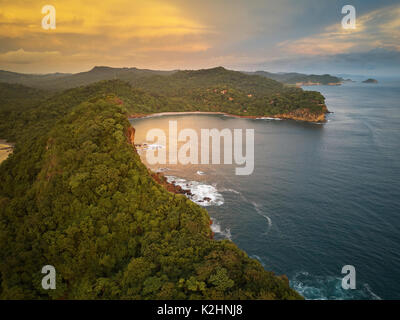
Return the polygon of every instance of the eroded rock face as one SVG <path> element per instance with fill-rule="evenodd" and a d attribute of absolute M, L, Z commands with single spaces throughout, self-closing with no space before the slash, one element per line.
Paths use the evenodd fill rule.
<path fill-rule="evenodd" d="M 135 129 L 133 127 L 129 127 L 126 133 L 126 135 L 128 139 L 128 140 L 133 147 L 135 147 L 134 141 L 135 135 Z"/>
<path fill-rule="evenodd" d="M 177 194 L 183 194 L 189 196 L 193 196 L 193 195 L 190 190 L 186 189 L 184 189 L 180 186 L 175 184 L 175 181 L 169 182 L 167 181 L 166 177 L 162 174 L 158 172 L 150 172 L 150 174 L 155 181 L 162 186 L 167 190 L 170 192 Z"/>

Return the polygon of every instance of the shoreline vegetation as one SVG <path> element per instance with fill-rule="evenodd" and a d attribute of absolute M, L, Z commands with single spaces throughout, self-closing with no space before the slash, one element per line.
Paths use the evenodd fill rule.
<path fill-rule="evenodd" d="M 323 115 L 314 115 L 310 116 L 310 114 L 306 112 L 302 114 L 304 111 L 296 113 L 281 114 L 275 115 L 264 116 L 244 115 L 238 115 L 221 112 L 186 111 L 184 112 L 164 112 L 160 113 L 140 114 L 134 114 L 128 115 L 128 119 L 134 119 L 147 118 L 167 116 L 178 115 L 222 115 L 228 117 L 248 119 L 261 120 L 265 119 L 276 120 L 291 120 L 307 122 L 318 123 L 322 123 L 326 122 L 325 114 Z M 326 111 L 326 113 L 331 113 L 330 111 Z"/>

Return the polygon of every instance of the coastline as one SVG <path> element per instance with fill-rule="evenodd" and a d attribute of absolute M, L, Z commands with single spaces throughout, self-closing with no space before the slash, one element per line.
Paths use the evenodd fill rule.
<path fill-rule="evenodd" d="M 168 181 L 167 177 L 161 172 L 155 172 L 146 166 L 144 162 L 140 158 L 140 160 L 147 169 L 148 173 L 155 183 L 159 185 L 167 191 L 175 195 L 181 195 L 186 197 L 192 202 L 197 205 L 200 205 L 194 201 L 189 197 L 193 195 L 190 189 L 184 188 L 176 183 L 175 181 Z M 133 147 L 133 151 L 137 154 L 137 151 L 135 143 L 135 138 L 136 130 L 132 125 L 127 128 L 125 132 L 125 137 L 127 138 L 127 142 Z M 212 226 L 213 226 L 214 222 L 209 213 L 206 209 L 204 209 L 207 214 L 209 221 L 209 240 L 215 240 L 215 233 Z M 226 114 L 219 112 L 175 112 L 175 114 L 199 114 Z M 287 274 L 283 274 L 279 275 L 274 275 L 279 279 L 289 286 L 289 280 Z M 170 115 L 171 113 L 160 113 L 148 116 L 162 116 L 166 114 Z M 202 201 L 206 202 L 210 202 L 212 198 L 204 197 Z M 298 291 L 292 289 L 303 298 Z M 135 118 L 142 118 L 147 116 L 140 116 Z M 229 241 L 233 242 L 229 237 Z M 255 261 L 257 259 L 251 258 Z M 264 266 L 261 267 L 266 270 Z"/>
<path fill-rule="evenodd" d="M 297 110 L 293 112 L 285 114 L 280 114 L 269 116 L 238 115 L 222 112 L 200 111 L 194 111 L 172 112 L 167 112 L 144 114 L 134 114 L 128 115 L 128 119 L 148 118 L 165 116 L 176 115 L 221 115 L 229 117 L 260 120 L 266 119 L 277 120 L 291 120 L 309 122 L 317 122 L 322 123 L 326 122 L 325 115 L 328 111 L 324 113 L 320 114 L 312 114 L 305 110 Z"/>
<path fill-rule="evenodd" d="M 296 87 L 311 86 L 339 86 L 343 84 L 343 81 L 339 82 L 326 83 L 314 82 L 299 82 L 291 85 L 295 85 Z"/>
<path fill-rule="evenodd" d="M 191 196 L 192 195 L 191 191 L 187 189 L 183 189 L 182 187 L 178 185 L 173 182 L 169 182 L 163 173 L 159 172 L 154 172 L 149 168 L 147 168 L 149 174 L 156 183 L 163 187 L 167 191 L 177 195 Z M 133 147 L 135 154 L 137 151 L 135 144 L 135 135 L 136 129 L 131 125 L 127 130 L 125 134 L 129 144 Z M 214 223 L 210 217 L 210 239 L 214 239 L 214 233 L 211 228 L 211 225 Z M 210 201 L 210 198 L 204 198 L 203 201 Z M 145 166 L 147 165 L 142 162 Z"/>

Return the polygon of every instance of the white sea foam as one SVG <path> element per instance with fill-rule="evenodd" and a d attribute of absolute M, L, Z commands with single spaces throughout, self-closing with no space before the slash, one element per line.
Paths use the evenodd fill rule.
<path fill-rule="evenodd" d="M 149 144 L 144 147 L 144 148 L 148 150 L 152 150 L 163 149 L 165 148 L 165 146 L 157 144 Z"/>
<path fill-rule="evenodd" d="M 260 120 L 275 120 L 277 121 L 284 120 L 280 118 L 266 117 L 260 117 L 255 119 Z"/>
<path fill-rule="evenodd" d="M 266 215 L 262 215 L 267 219 L 269 227 L 273 226 L 272 225 L 272 220 Z"/>
<path fill-rule="evenodd" d="M 196 181 L 188 181 L 184 179 L 173 176 L 166 176 L 168 182 L 173 183 L 181 187 L 186 190 L 188 190 L 193 194 L 186 196 L 194 202 L 204 207 L 209 206 L 219 206 L 224 203 L 224 199 L 222 195 L 218 191 L 215 186 L 206 184 Z"/>
<path fill-rule="evenodd" d="M 267 220 L 268 225 L 269 229 L 272 225 L 272 221 L 271 218 L 264 213 L 260 208 L 258 204 L 252 201 L 250 201 L 251 203 L 254 207 L 257 213 L 263 217 Z"/>
<path fill-rule="evenodd" d="M 222 230 L 221 226 L 216 219 L 212 219 L 212 222 L 211 229 L 214 233 L 219 234 L 228 239 L 231 240 L 231 232 L 229 228 L 223 229 Z"/>
<path fill-rule="evenodd" d="M 292 279 L 290 279 L 290 286 L 298 292 L 308 300 L 366 300 L 364 299 L 380 300 L 381 298 L 373 292 L 367 283 L 361 284 L 357 284 L 357 290 L 344 290 L 341 285 L 342 280 L 340 277 L 330 276 L 316 276 L 304 271 L 296 273 Z"/>
<path fill-rule="evenodd" d="M 227 188 L 223 188 L 218 190 L 221 192 L 229 192 L 237 194 L 241 194 L 240 192 L 233 189 Z"/>
<path fill-rule="evenodd" d="M 143 151 L 152 150 L 165 149 L 166 147 L 162 145 L 158 144 L 152 144 L 142 143 L 144 144 L 139 144 L 135 145 L 136 147 L 136 149 L 139 155 L 143 154 Z"/>
<path fill-rule="evenodd" d="M 373 300 L 382 300 L 382 298 L 378 296 L 378 295 L 373 292 L 368 284 L 365 284 L 363 285 L 365 289 L 371 296 Z"/>

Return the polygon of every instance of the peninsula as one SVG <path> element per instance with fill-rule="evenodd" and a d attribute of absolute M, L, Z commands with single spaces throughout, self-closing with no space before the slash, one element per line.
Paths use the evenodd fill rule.
<path fill-rule="evenodd" d="M 128 120 L 130 114 L 149 114 L 172 111 L 192 111 L 221 112 L 239 115 L 278 115 L 307 109 L 309 113 L 323 114 L 323 97 L 318 93 L 289 88 L 275 81 L 220 69 L 178 72 L 172 75 L 152 75 L 134 83 L 119 80 L 103 81 L 63 91 L 49 91 L 31 88 L 16 84 L 0 83 L 0 136 L 15 143 L 14 155 L 0 165 L 0 238 L 8 240 L 0 242 L 0 299 L 268 299 L 303 299 L 290 286 L 286 276 L 278 276 L 264 268 L 257 260 L 252 259 L 229 240 L 217 241 L 213 239 L 208 212 L 185 197 L 187 192 L 168 184 L 162 176 L 152 174 L 141 161 L 134 144 L 135 132 Z M 49 262 L 57 268 L 57 290 L 44 291 L 41 286 L 40 269 Z"/>
<path fill-rule="evenodd" d="M 258 74 L 248 74 L 219 67 L 210 69 L 177 71 L 173 72 L 142 70 L 134 68 L 121 68 L 95 67 L 88 72 L 70 75 L 62 75 L 58 74 L 43 76 L 22 75 L 4 72 L 0 72 L 0 80 L 10 83 L 16 82 L 39 89 L 42 93 L 54 94 L 68 88 L 72 88 L 102 80 L 115 79 L 108 86 L 113 88 L 122 100 L 130 115 L 135 116 L 139 114 L 149 115 L 154 113 L 169 112 L 188 112 L 196 111 L 222 113 L 236 116 L 252 118 L 261 117 L 272 117 L 314 122 L 324 122 L 327 109 L 324 98 L 319 92 L 303 90 L 294 86 L 285 84 Z"/>

